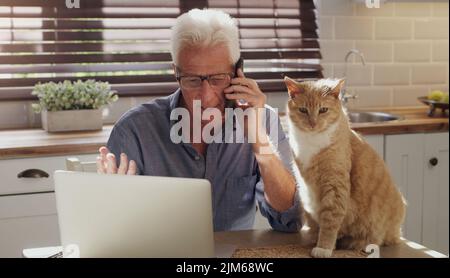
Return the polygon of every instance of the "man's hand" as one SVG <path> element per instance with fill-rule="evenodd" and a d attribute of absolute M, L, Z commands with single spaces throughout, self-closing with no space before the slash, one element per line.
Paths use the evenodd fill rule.
<path fill-rule="evenodd" d="M 259 108 L 263 108 L 266 103 L 266 96 L 260 89 L 256 81 L 245 77 L 241 69 L 238 69 L 238 77 L 231 79 L 231 86 L 224 89 L 225 97 L 230 100 L 243 100 L 247 102 L 247 105 L 237 105 L 245 109 L 247 107 Z"/>
<path fill-rule="evenodd" d="M 244 110 L 248 116 L 244 120 L 244 128 L 245 136 L 249 139 L 249 143 L 253 143 L 253 147 L 258 149 L 258 153 L 261 145 L 268 145 L 268 139 L 264 123 L 265 119 L 265 106 L 267 97 L 260 89 L 256 81 L 245 77 L 241 69 L 238 69 L 238 77 L 231 79 L 231 86 L 224 90 L 225 97 L 226 99 L 236 101 L 238 107 Z M 246 104 L 242 104 L 237 100 L 242 100 L 246 102 Z"/>
<path fill-rule="evenodd" d="M 97 158 L 97 173 L 102 174 L 108 174 L 135 175 L 137 167 L 135 161 L 132 160 L 128 161 L 127 155 L 124 153 L 121 154 L 119 167 L 117 167 L 115 155 L 109 151 L 106 147 L 102 146 L 99 150 L 100 155 Z"/>

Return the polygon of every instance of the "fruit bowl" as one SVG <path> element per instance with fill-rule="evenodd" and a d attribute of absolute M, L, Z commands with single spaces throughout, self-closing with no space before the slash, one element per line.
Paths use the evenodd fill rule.
<path fill-rule="evenodd" d="M 431 100 L 426 96 L 422 96 L 424 97 L 419 97 L 418 100 L 427 105 L 430 107 L 428 114 L 430 117 L 434 116 L 435 114 L 436 109 L 441 109 L 443 115 L 445 115 L 447 109 L 448 111 L 449 107 L 449 103 L 436 101 L 435 100 Z"/>

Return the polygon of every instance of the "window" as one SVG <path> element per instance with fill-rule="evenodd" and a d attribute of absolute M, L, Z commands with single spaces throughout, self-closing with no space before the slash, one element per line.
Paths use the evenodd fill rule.
<path fill-rule="evenodd" d="M 192 8 L 200 8 L 207 7 L 226 11 L 236 18 L 239 26 L 241 50 L 245 63 L 245 72 L 248 77 L 256 79 L 264 92 L 285 91 L 282 78 L 285 74 L 294 78 L 322 78 L 322 69 L 320 65 L 321 54 L 317 38 L 314 0 L 191 0 L 187 1 L 169 0 L 80 0 L 80 8 L 67 9 L 65 0 L 1 0 L 0 5 L 0 99 L 33 99 L 31 92 L 32 86 L 39 82 L 85 79 L 93 79 L 110 82 L 120 95 L 168 95 L 178 87 L 172 71 L 169 48 L 170 28 L 174 23 L 176 17 Z"/>

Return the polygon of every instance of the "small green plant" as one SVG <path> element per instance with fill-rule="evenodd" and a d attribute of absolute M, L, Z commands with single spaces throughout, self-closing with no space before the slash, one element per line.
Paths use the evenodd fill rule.
<path fill-rule="evenodd" d="M 105 105 L 109 104 L 118 100 L 118 96 L 116 91 L 112 90 L 110 84 L 106 82 L 99 82 L 91 79 L 84 81 L 78 80 L 74 82 L 67 80 L 57 83 L 53 82 L 41 83 L 35 84 L 32 94 L 37 96 L 40 102 L 32 105 L 33 110 L 37 113 L 41 112 L 42 110 L 53 111 L 69 110 L 92 109 L 98 109 Z"/>

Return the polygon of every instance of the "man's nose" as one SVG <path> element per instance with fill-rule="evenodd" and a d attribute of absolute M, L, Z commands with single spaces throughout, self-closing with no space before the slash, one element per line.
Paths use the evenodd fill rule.
<path fill-rule="evenodd" d="M 208 80 L 204 80 L 202 81 L 201 92 L 201 96 L 202 106 L 205 107 L 213 107 L 217 105 L 217 101 L 218 99 L 216 93 L 213 89 L 208 82 Z"/>

